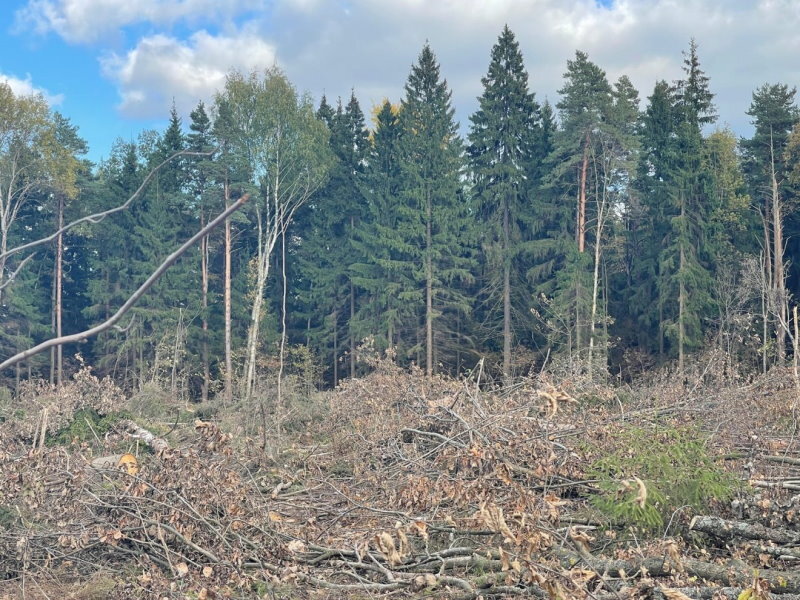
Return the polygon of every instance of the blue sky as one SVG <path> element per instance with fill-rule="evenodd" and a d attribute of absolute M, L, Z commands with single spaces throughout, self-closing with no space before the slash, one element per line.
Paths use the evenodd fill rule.
<path fill-rule="evenodd" d="M 250 70 L 279 65 L 299 88 L 315 96 L 347 97 L 353 88 L 366 112 L 385 97 L 399 101 L 407 72 L 428 39 L 451 86 L 458 118 L 464 126 L 475 107 L 491 47 L 505 22 L 517 34 L 537 97 L 555 102 L 567 60 L 580 48 L 607 72 L 610 80 L 629 74 L 644 101 L 658 79 L 674 80 L 680 76 L 681 54 L 693 36 L 699 44 L 701 62 L 711 81 L 722 123 L 742 135 L 748 132 L 747 108 L 754 88 L 768 81 L 796 85 L 800 79 L 800 3 L 795 0 L 458 0 L 156 0 L 5 0 L 0 15 L 0 77 L 6 77 L 18 93 L 42 91 L 55 108 L 70 118 L 89 142 L 93 161 L 108 155 L 115 138 L 135 139 L 143 129 L 162 128 L 173 100 L 184 119 L 200 99 L 210 101 L 230 69 Z"/>

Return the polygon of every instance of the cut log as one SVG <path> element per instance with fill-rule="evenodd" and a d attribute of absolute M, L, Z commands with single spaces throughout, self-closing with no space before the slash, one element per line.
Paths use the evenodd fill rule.
<path fill-rule="evenodd" d="M 164 439 L 159 437 L 131 420 L 125 419 L 118 422 L 118 426 L 136 439 L 140 439 L 146 443 L 158 456 L 169 449 L 169 445 Z"/>
<path fill-rule="evenodd" d="M 717 600 L 715 599 L 737 600 L 742 597 L 742 593 L 748 588 L 734 587 L 689 587 L 685 588 L 654 588 L 652 597 L 656 600 L 672 600 L 676 596 L 671 596 L 668 592 L 677 592 L 693 600 Z M 786 594 L 778 595 L 775 592 L 772 597 L 776 600 L 800 600 L 800 595 L 794 594 Z"/>
<path fill-rule="evenodd" d="M 747 588 L 752 582 L 755 569 L 741 561 L 733 560 L 725 564 L 716 564 L 686 557 L 677 562 L 666 556 L 645 558 L 640 560 L 620 560 L 600 558 L 584 553 L 556 550 L 555 553 L 565 567 L 570 568 L 584 563 L 597 572 L 612 576 L 627 577 L 641 576 L 646 572 L 649 576 L 660 577 L 681 573 L 726 586 Z M 769 569 L 758 570 L 759 579 L 765 580 L 775 594 L 800 594 L 800 571 L 784 571 Z"/>
<path fill-rule="evenodd" d="M 768 528 L 760 524 L 737 521 L 732 521 L 710 516 L 695 516 L 690 524 L 690 529 L 707 533 L 724 540 L 738 539 L 765 540 L 781 544 L 791 545 L 800 543 L 800 534 L 784 530 Z"/>

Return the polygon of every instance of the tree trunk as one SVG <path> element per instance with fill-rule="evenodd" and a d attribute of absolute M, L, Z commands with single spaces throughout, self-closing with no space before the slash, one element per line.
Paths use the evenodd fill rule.
<path fill-rule="evenodd" d="M 585 143 L 581 169 L 576 228 L 576 238 L 579 252 L 583 253 L 585 250 L 586 209 L 586 189 L 589 160 L 589 153 L 590 133 L 586 132 Z"/>
<path fill-rule="evenodd" d="M 225 401 L 227 406 L 232 405 L 233 393 L 231 331 L 231 222 L 228 218 L 225 223 L 225 250 L 224 295 L 225 363 Z M 225 202 L 226 210 L 229 206 L 230 200 L 230 189 L 226 179 L 224 188 Z"/>
<path fill-rule="evenodd" d="M 51 333 L 53 337 L 55 337 L 56 329 L 56 293 L 57 265 L 54 261 L 52 274 L 51 297 Z M 56 347 L 50 348 L 49 384 L 54 387 L 55 384 L 56 362 Z"/>
<path fill-rule="evenodd" d="M 686 291 L 683 279 L 685 264 L 685 252 L 682 245 L 680 250 L 679 291 L 679 312 L 678 319 L 679 323 L 678 340 L 678 374 L 682 379 L 684 374 L 684 353 L 685 335 L 684 318 L 686 307 Z"/>
<path fill-rule="evenodd" d="M 281 263 L 282 285 L 281 314 L 281 337 L 279 355 L 279 368 L 277 386 L 277 403 L 278 407 L 282 407 L 282 385 L 285 357 L 285 347 L 287 335 L 286 315 L 287 301 L 287 287 L 286 260 L 285 229 L 281 235 Z"/>
<path fill-rule="evenodd" d="M 434 371 L 433 364 L 433 313 L 432 290 L 433 282 L 432 251 L 432 204 L 430 190 L 426 190 L 426 247 L 425 251 L 426 275 L 426 376 L 431 377 Z"/>
<path fill-rule="evenodd" d="M 247 341 L 244 379 L 243 392 L 244 399 L 250 400 L 255 382 L 256 368 L 256 357 L 260 331 L 260 324 L 264 299 L 264 293 L 270 268 L 270 255 L 272 240 L 267 240 L 263 238 L 261 221 L 259 217 L 259 243 L 257 269 L 257 275 Z"/>
<path fill-rule="evenodd" d="M 603 223 L 603 209 L 601 208 L 598 215 L 597 232 L 595 240 L 592 300 L 590 326 L 589 352 L 588 355 L 588 372 L 590 380 L 593 378 L 594 354 L 598 300 L 599 290 L 599 279 L 600 273 L 599 269 L 601 253 L 601 242 Z"/>
<path fill-rule="evenodd" d="M 785 361 L 786 353 L 786 328 L 788 324 L 788 314 L 784 273 L 782 224 L 781 205 L 775 164 L 774 149 L 771 141 L 771 189 L 773 232 L 773 278 L 775 310 L 778 323 L 776 325 L 776 341 L 777 359 L 780 365 Z"/>
<path fill-rule="evenodd" d="M 333 385 L 335 389 L 338 385 L 339 378 L 338 367 L 338 311 L 334 309 L 333 318 Z"/>
<path fill-rule="evenodd" d="M 351 278 L 349 284 L 350 290 L 350 317 L 349 321 L 350 339 L 350 377 L 355 379 L 356 367 L 356 343 L 355 334 L 353 330 L 353 326 L 355 313 L 355 288 Z M 354 217 L 350 216 L 351 240 L 354 230 Z"/>
<path fill-rule="evenodd" d="M 63 282 L 63 233 L 58 235 L 57 240 L 56 265 L 56 295 L 55 304 L 56 336 L 61 338 L 62 334 L 62 322 L 63 306 L 62 302 Z M 62 383 L 63 369 L 63 345 L 58 345 L 56 349 L 56 384 L 59 389 Z M 64 224 L 64 201 L 63 194 L 58 194 L 58 229 L 60 230 Z"/>
<path fill-rule="evenodd" d="M 209 281 L 208 262 L 209 236 L 205 236 L 201 241 L 200 251 L 201 253 L 201 295 L 202 319 L 201 327 L 202 329 L 202 350 L 203 376 L 202 395 L 201 399 L 203 403 L 207 402 L 209 393 L 210 381 L 209 344 L 208 319 L 208 285 Z M 205 226 L 205 217 L 204 212 L 201 208 L 200 222 L 201 220 L 201 228 Z"/>
<path fill-rule="evenodd" d="M 511 321 L 511 297 L 510 274 L 511 268 L 510 245 L 510 215 L 508 198 L 506 197 L 503 204 L 503 371 L 504 383 L 508 386 L 511 382 L 511 350 L 512 344 Z"/>

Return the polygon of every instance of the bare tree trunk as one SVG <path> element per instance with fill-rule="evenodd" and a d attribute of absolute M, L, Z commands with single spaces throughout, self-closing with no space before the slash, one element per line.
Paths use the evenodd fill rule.
<path fill-rule="evenodd" d="M 432 291 L 433 277 L 432 258 L 431 254 L 432 250 L 432 204 L 430 191 L 426 189 L 426 250 L 425 254 L 426 272 L 426 376 L 431 377 L 433 373 L 433 324 Z"/>
<path fill-rule="evenodd" d="M 679 314 L 678 319 L 679 323 L 678 342 L 678 372 L 681 379 L 684 374 L 684 354 L 685 334 L 684 317 L 685 313 L 686 293 L 685 284 L 681 275 L 679 286 Z M 685 252 L 683 246 L 681 246 L 680 255 L 680 272 L 683 273 L 685 266 Z"/>
<path fill-rule="evenodd" d="M 56 331 L 56 292 L 57 266 L 54 262 L 52 273 L 51 298 L 51 333 L 53 337 L 55 337 Z M 52 347 L 50 350 L 49 381 L 51 386 L 55 386 L 56 360 L 56 348 Z"/>
<path fill-rule="evenodd" d="M 777 359 L 780 365 L 785 361 L 786 353 L 786 330 L 788 326 L 788 313 L 784 273 L 782 221 L 781 206 L 775 163 L 774 150 L 772 140 L 770 144 L 771 160 L 771 188 L 773 231 L 773 278 L 775 310 L 778 322 L 776 326 L 776 339 Z"/>
<path fill-rule="evenodd" d="M 182 307 L 179 307 L 179 317 L 176 326 L 175 339 L 175 343 L 173 351 L 173 356 L 171 372 L 171 395 L 173 399 L 177 399 L 177 386 L 178 366 L 180 350 L 182 329 Z"/>
<path fill-rule="evenodd" d="M 355 312 L 355 289 L 351 277 L 349 282 L 350 308 L 350 317 L 349 321 L 350 339 L 350 377 L 355 379 L 356 369 L 356 345 L 355 332 L 353 331 L 353 327 Z M 351 239 L 354 231 L 354 217 L 350 216 Z"/>
<path fill-rule="evenodd" d="M 285 229 L 281 235 L 281 259 L 282 281 L 281 321 L 281 336 L 279 356 L 279 368 L 277 386 L 277 403 L 280 408 L 282 405 L 282 384 L 284 368 L 285 354 L 285 348 L 287 332 L 286 318 L 287 298 L 286 250 L 285 239 Z"/>
<path fill-rule="evenodd" d="M 210 381 L 209 344 L 208 319 L 208 290 L 209 278 L 208 265 L 209 237 L 207 236 L 201 240 L 200 253 L 201 251 L 201 305 L 203 314 L 201 327 L 202 329 L 202 350 L 203 376 L 202 395 L 201 399 L 203 403 L 207 402 L 209 393 Z M 205 226 L 205 217 L 204 212 L 201 208 L 200 222 L 201 220 L 201 228 Z"/>
<path fill-rule="evenodd" d="M 57 338 L 62 336 L 62 323 L 63 305 L 62 301 L 63 283 L 63 233 L 59 233 L 57 240 L 56 265 L 56 299 L 55 304 L 56 334 Z M 59 389 L 62 383 L 63 369 L 63 346 L 59 345 L 56 349 L 56 384 Z M 62 194 L 58 192 L 58 230 L 64 227 L 64 198 Z"/>
<path fill-rule="evenodd" d="M 231 331 L 231 248 L 232 241 L 231 236 L 231 224 L 230 220 L 226 220 L 225 225 L 225 250 L 224 296 L 225 364 L 225 401 L 227 406 L 232 405 L 233 393 Z M 227 210 L 230 200 L 230 190 L 227 178 L 224 185 L 225 205 Z"/>
<path fill-rule="evenodd" d="M 339 377 L 338 368 L 338 310 L 334 310 L 333 315 L 333 382 L 334 388 L 338 386 Z"/>
<path fill-rule="evenodd" d="M 585 249 L 586 211 L 586 189 L 589 160 L 589 151 L 590 135 L 588 131 L 586 134 L 584 151 L 582 161 L 579 192 L 577 216 L 576 231 L 576 238 L 579 252 L 583 253 Z"/>
<path fill-rule="evenodd" d="M 594 260 L 593 283 L 590 328 L 589 350 L 588 357 L 588 372 L 590 380 L 593 378 L 594 354 L 598 300 L 599 288 L 599 269 L 601 254 L 601 242 L 603 223 L 603 209 L 601 208 L 598 212 L 597 232 L 594 246 Z"/>
<path fill-rule="evenodd" d="M 262 235 L 263 226 L 259 217 L 257 274 L 247 342 L 244 374 L 243 397 L 250 400 L 255 382 L 257 350 L 260 331 L 260 324 L 264 299 L 264 293 L 270 268 L 271 240 L 265 240 Z"/>
<path fill-rule="evenodd" d="M 503 211 L 503 329 L 503 371 L 504 383 L 507 385 L 511 383 L 511 350 L 512 344 L 511 321 L 511 297 L 510 274 L 511 269 L 510 246 L 510 224 L 509 205 L 508 198 L 504 198 Z"/>

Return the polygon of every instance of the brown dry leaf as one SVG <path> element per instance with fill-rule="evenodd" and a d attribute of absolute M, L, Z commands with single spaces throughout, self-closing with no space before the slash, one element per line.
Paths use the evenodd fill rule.
<path fill-rule="evenodd" d="M 499 547 L 500 558 L 502 567 L 501 568 L 502 571 L 508 571 L 511 569 L 510 558 L 509 554 L 501 547 Z"/>
<path fill-rule="evenodd" d="M 204 566 L 202 570 L 202 576 L 206 578 L 210 578 L 213 573 L 213 568 L 210 566 Z"/>
<path fill-rule="evenodd" d="M 378 549 L 383 553 L 390 565 L 394 566 L 399 564 L 402 562 L 402 558 L 398 552 L 391 534 L 383 532 L 375 537 L 375 542 Z"/>
<path fill-rule="evenodd" d="M 510 471 L 508 467 L 504 464 L 498 464 L 495 468 L 495 475 L 503 482 L 508 485 L 513 485 L 513 481 L 510 475 Z"/>
<path fill-rule="evenodd" d="M 183 562 L 181 562 L 175 565 L 175 571 L 178 577 L 183 577 L 187 575 L 189 571 L 189 568 L 187 564 Z"/>
<path fill-rule="evenodd" d="M 543 497 L 547 508 L 548 515 L 552 520 L 556 520 L 560 515 L 558 508 L 567 504 L 567 502 L 560 498 L 556 495 L 552 493 L 549 493 Z"/>
<path fill-rule="evenodd" d="M 402 529 L 398 528 L 397 530 L 397 534 L 400 542 L 399 553 L 401 557 L 405 557 L 411 554 L 411 547 L 409 541 L 407 537 Z"/>
<path fill-rule="evenodd" d="M 480 506 L 479 510 L 478 517 L 488 528 L 501 533 L 505 536 L 506 541 L 516 544 L 517 540 L 516 537 L 510 529 L 503 515 L 503 508 L 493 504 L 488 506 L 485 503 Z"/>
<path fill-rule="evenodd" d="M 638 491 L 634 502 L 641 508 L 644 508 L 647 500 L 647 490 L 646 486 L 642 480 L 637 477 L 633 477 L 638 487 Z"/>
<path fill-rule="evenodd" d="M 413 526 L 421 537 L 426 541 L 428 541 L 429 537 L 427 530 L 427 524 L 423 521 L 418 521 L 413 522 Z"/>
<path fill-rule="evenodd" d="M 668 600 L 693 600 L 681 592 L 680 591 L 667 588 L 661 588 L 660 590 L 663 596 Z"/>
<path fill-rule="evenodd" d="M 578 530 L 574 528 L 569 528 L 569 534 L 570 538 L 574 541 L 581 551 L 589 552 L 589 546 L 590 542 L 594 539 L 585 532 Z"/>

